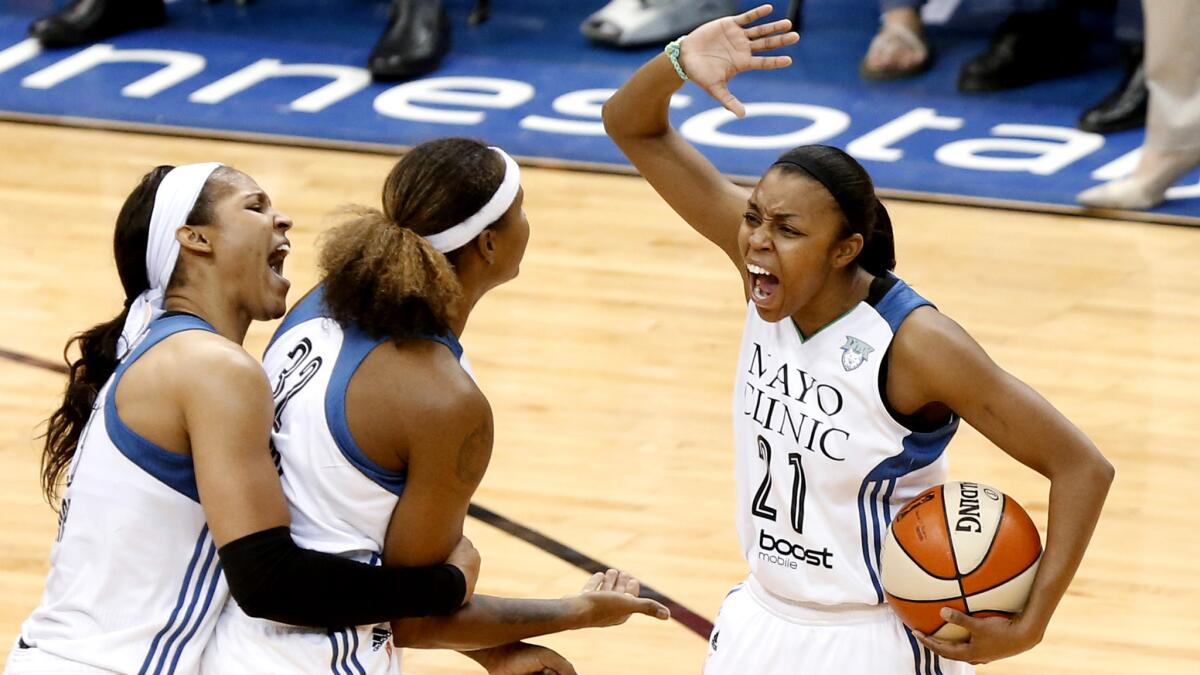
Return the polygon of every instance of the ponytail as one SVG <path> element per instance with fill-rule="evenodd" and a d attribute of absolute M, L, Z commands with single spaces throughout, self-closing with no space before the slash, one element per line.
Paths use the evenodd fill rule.
<path fill-rule="evenodd" d="M 875 277 L 884 276 L 896 267 L 894 236 L 891 220 L 885 206 L 876 198 L 872 224 L 868 231 L 870 235 L 856 259 L 857 264 Z"/>
<path fill-rule="evenodd" d="M 87 423 L 99 391 L 114 372 L 117 365 L 116 348 L 128 310 L 127 306 L 114 319 L 100 323 L 70 339 L 64 349 L 64 359 L 68 366 L 68 380 L 62 404 L 49 418 L 45 439 L 41 471 L 42 490 L 48 502 L 54 504 L 58 486 L 73 457 L 83 429 Z M 77 344 L 80 356 L 72 362 L 68 354 L 72 346 Z"/>
<path fill-rule="evenodd" d="M 356 206 L 345 209 L 346 220 L 323 236 L 319 264 L 323 273 L 324 303 L 333 318 L 343 324 L 352 324 L 372 336 L 398 338 L 422 334 L 443 333 L 452 322 L 462 296 L 461 284 L 449 260 L 410 228 L 399 226 L 379 210 Z"/>
<path fill-rule="evenodd" d="M 838 148 L 822 145 L 806 145 L 790 150 L 779 157 L 770 169 L 803 175 L 820 183 L 835 201 L 844 218 L 844 223 L 839 240 L 857 234 L 863 237 L 864 245 L 854 262 L 874 276 L 883 276 L 895 268 L 896 262 L 893 228 L 889 214 L 876 195 L 873 182 L 864 168 L 851 156 Z"/>
<path fill-rule="evenodd" d="M 443 255 L 425 239 L 465 221 L 487 204 L 504 180 L 506 167 L 501 156 L 479 141 L 462 138 L 444 138 L 420 144 L 398 161 L 385 180 L 382 197 L 383 211 L 354 205 L 343 210 L 344 221 L 323 237 L 319 262 L 323 275 L 324 303 L 332 318 L 343 324 L 351 324 L 376 337 L 400 338 L 448 332 L 464 295 L 455 267 L 464 247 Z"/>
<path fill-rule="evenodd" d="M 132 300 L 149 288 L 146 266 L 146 250 L 155 197 L 160 183 L 174 167 L 163 165 L 146 174 L 125 201 L 116 222 L 113 247 L 116 266 L 125 295 L 124 307 L 118 315 L 70 338 L 63 351 L 68 368 L 68 379 L 61 405 L 48 417 L 41 466 L 41 482 L 45 498 L 54 508 L 59 486 L 76 453 L 82 431 L 88 422 L 100 390 L 111 377 L 118 366 L 117 346 Z M 199 222 L 198 217 L 209 218 L 213 197 L 210 181 L 202 191 L 188 219 L 189 224 Z M 78 348 L 79 357 L 73 361 L 69 355 L 73 345 Z M 171 285 L 177 283 L 178 267 Z"/>

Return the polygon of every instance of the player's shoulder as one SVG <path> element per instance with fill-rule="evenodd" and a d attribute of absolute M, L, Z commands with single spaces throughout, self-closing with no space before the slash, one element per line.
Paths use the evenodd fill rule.
<path fill-rule="evenodd" d="M 893 362 L 900 367 L 914 367 L 922 369 L 941 367 L 956 357 L 977 349 L 977 344 L 960 324 L 931 305 L 924 305 L 913 310 L 900 325 L 895 335 L 891 348 Z"/>
<path fill-rule="evenodd" d="M 462 366 L 457 355 L 443 343 L 421 338 L 386 342 L 379 351 L 379 358 L 374 364 L 414 385 L 407 387 L 389 387 L 390 394 L 403 400 L 397 401 L 403 409 L 412 410 L 431 422 L 464 422 L 490 415 L 490 407 L 486 398 L 473 379 Z"/>
<path fill-rule="evenodd" d="M 896 332 L 895 340 L 898 346 L 912 344 L 916 346 L 946 339 L 956 330 L 961 331 L 961 327 L 955 322 L 932 305 L 925 304 L 915 308 L 904 318 Z"/>
<path fill-rule="evenodd" d="M 196 330 L 179 333 L 164 341 L 161 346 L 170 358 L 164 360 L 162 367 L 170 371 L 165 373 L 183 386 L 198 386 L 205 382 L 218 382 L 224 385 L 244 385 L 251 386 L 266 385 L 266 376 L 260 364 L 240 345 L 216 333 Z"/>

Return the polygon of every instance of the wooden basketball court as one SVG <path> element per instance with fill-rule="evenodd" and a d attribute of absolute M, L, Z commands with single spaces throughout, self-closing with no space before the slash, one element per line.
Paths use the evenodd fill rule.
<path fill-rule="evenodd" d="M 746 574 L 734 531 L 730 397 L 744 308 L 736 274 L 723 255 L 685 226 L 639 178 L 529 169 L 524 182 L 532 236 L 520 278 L 483 300 L 462 339 L 496 415 L 496 449 L 476 502 L 606 563 L 621 567 L 711 620 L 727 590 Z M 1195 439 L 1200 438 L 1200 230 L 893 201 L 901 275 L 968 329 L 1001 364 L 1036 387 L 1090 435 L 1118 468 L 1116 480 L 1091 549 L 1042 644 L 1029 653 L 979 669 L 984 674 L 1200 672 L 1200 548 L 1190 516 L 1200 469 Z M 315 280 L 315 242 L 338 203 L 375 204 L 393 157 L 6 123 L 0 123 L 0 350 L 57 363 L 68 335 L 116 314 L 123 298 L 110 252 L 113 222 L 125 195 L 150 166 L 219 159 L 251 174 L 296 222 L 287 268 L 296 300 Z M 21 623 L 40 598 L 57 517 L 38 494 L 39 425 L 58 403 L 64 377 L 29 363 L 0 358 L 0 661 L 6 658 Z M 680 624 L 637 617 L 621 627 L 543 638 L 589 675 L 698 674 L 706 641 Z M 588 576 L 571 564 L 473 519 L 466 529 L 484 555 L 481 593 L 551 597 L 575 592 Z M 952 478 L 989 482 L 1017 498 L 1044 529 L 1048 484 L 964 427 L 950 448 Z M 480 673 L 476 665 L 454 653 L 405 651 L 406 673 Z M 246 348 L 259 355 L 274 325 L 253 327 Z"/>

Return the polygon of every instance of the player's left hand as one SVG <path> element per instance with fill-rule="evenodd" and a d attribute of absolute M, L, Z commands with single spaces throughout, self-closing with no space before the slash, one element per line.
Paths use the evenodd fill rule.
<path fill-rule="evenodd" d="M 538 645 L 518 642 L 490 649 L 486 666 L 489 675 L 578 675 L 570 662 L 553 650 Z"/>
<path fill-rule="evenodd" d="M 633 613 L 644 614 L 662 620 L 670 619 L 669 609 L 655 600 L 639 597 L 641 588 L 638 580 L 627 573 L 614 569 L 610 569 L 603 573 L 597 572 L 588 579 L 580 593 L 572 599 L 581 606 L 581 626 L 592 627 L 603 627 L 614 626 L 624 623 Z"/>
<path fill-rule="evenodd" d="M 966 642 L 954 643 L 927 636 L 918 631 L 913 631 L 914 636 L 924 645 L 943 658 L 975 664 L 982 664 L 1021 653 L 1037 645 L 1041 640 L 1042 632 L 1034 629 L 1019 615 L 1013 618 L 997 617 L 978 618 L 970 616 L 950 608 L 943 608 L 940 615 L 943 619 L 967 630 L 971 635 Z"/>
<path fill-rule="evenodd" d="M 680 63 L 691 80 L 738 117 L 745 117 L 745 106 L 728 90 L 728 82 L 737 74 L 751 70 L 763 70 L 783 68 L 791 64 L 790 56 L 757 56 L 757 52 L 768 51 L 794 44 L 799 40 L 799 34 L 790 31 L 791 23 L 785 19 L 755 26 L 749 25 L 770 15 L 773 10 L 771 5 L 765 4 L 740 14 L 713 20 L 695 29 L 684 38 L 679 58 Z"/>

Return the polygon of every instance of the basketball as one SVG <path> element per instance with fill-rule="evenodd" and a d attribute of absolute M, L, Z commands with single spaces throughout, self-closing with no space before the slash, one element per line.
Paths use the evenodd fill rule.
<path fill-rule="evenodd" d="M 944 621 L 939 614 L 942 607 L 950 607 L 975 617 L 1012 616 L 1025 606 L 1043 549 L 1037 528 L 1023 508 L 1014 500 L 993 487 L 973 482 L 950 482 L 922 492 L 899 511 L 890 526 L 881 550 L 881 577 L 888 602 L 906 625 L 927 635 L 958 643 L 970 637 L 965 629 Z"/>

